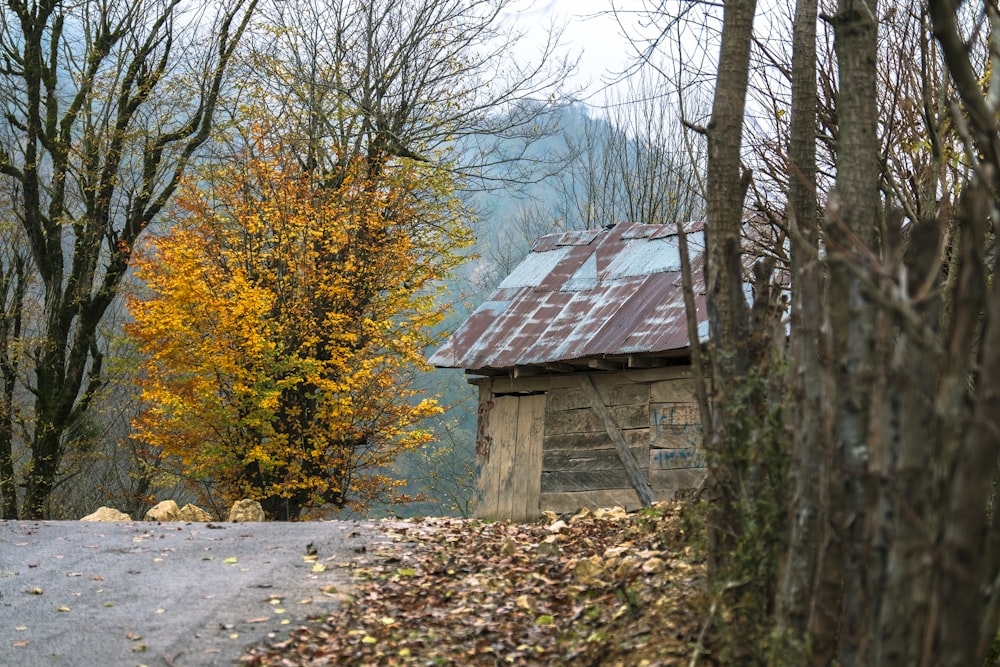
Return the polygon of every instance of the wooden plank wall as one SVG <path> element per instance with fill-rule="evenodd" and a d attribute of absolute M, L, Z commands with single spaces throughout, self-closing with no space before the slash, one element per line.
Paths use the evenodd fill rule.
<path fill-rule="evenodd" d="M 597 388 L 658 498 L 669 500 L 677 490 L 698 486 L 705 473 L 697 406 L 689 367 L 666 368 L 593 375 Z M 574 511 L 582 507 L 605 507 L 620 505 L 632 510 L 642 507 L 611 441 L 575 376 L 552 376 L 546 403 L 541 472 L 541 507 L 558 513 Z"/>
<path fill-rule="evenodd" d="M 707 472 L 702 447 L 702 432 L 694 383 L 689 369 L 685 376 L 653 382 L 650 386 L 650 483 L 660 499 L 670 499 L 679 490 L 694 488 L 701 484 Z"/>

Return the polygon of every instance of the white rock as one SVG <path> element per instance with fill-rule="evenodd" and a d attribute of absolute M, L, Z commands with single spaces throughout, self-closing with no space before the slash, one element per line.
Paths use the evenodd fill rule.
<path fill-rule="evenodd" d="M 102 506 L 94 512 L 82 518 L 81 521 L 98 522 L 109 522 L 130 521 L 132 520 L 130 516 L 116 509 Z"/>
<path fill-rule="evenodd" d="M 174 500 L 164 500 L 148 510 L 145 515 L 145 521 L 152 521 L 169 522 L 176 520 L 179 512 L 179 508 L 177 504 Z"/>
<path fill-rule="evenodd" d="M 558 520 L 547 527 L 547 531 L 551 533 L 558 533 L 567 528 L 566 522 L 562 520 Z"/>
<path fill-rule="evenodd" d="M 235 502 L 230 511 L 228 521 L 233 522 L 261 522 L 265 521 L 265 516 L 261 505 L 258 501 L 250 499 L 245 499 Z"/>
<path fill-rule="evenodd" d="M 214 520 L 208 512 L 197 506 L 189 503 L 182 507 L 179 511 L 176 518 L 177 521 L 192 522 L 210 522 Z"/>

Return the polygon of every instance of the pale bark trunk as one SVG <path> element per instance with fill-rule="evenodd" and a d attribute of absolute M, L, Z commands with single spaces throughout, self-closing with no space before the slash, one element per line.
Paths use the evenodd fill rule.
<path fill-rule="evenodd" d="M 829 451 L 828 430 L 823 423 L 823 401 L 824 373 L 821 365 L 822 273 L 818 255 L 819 245 L 816 191 L 816 36 L 817 0 L 798 0 L 796 7 L 793 32 L 791 121 L 788 151 L 788 214 L 792 237 L 791 264 L 793 291 L 791 318 L 792 341 L 790 366 L 793 406 L 793 436 L 789 481 L 791 486 L 789 544 L 781 564 L 776 603 L 776 622 L 780 631 L 802 645 L 806 644 L 818 567 L 822 531 L 821 480 L 825 452 Z M 828 654 L 836 636 L 837 620 L 822 613 L 824 622 L 815 627 L 811 642 L 817 653 Z"/>
<path fill-rule="evenodd" d="M 749 53 L 756 4 L 755 0 L 728 0 L 725 4 L 724 21 L 719 61 L 720 65 L 708 136 L 706 255 L 706 281 L 712 352 L 713 399 L 716 406 L 725 406 L 747 369 L 748 310 L 743 291 L 741 241 L 741 230 L 746 184 L 742 182 L 740 157 L 746 93 L 748 84 Z M 712 489 L 714 500 L 710 525 L 710 569 L 717 571 L 728 554 L 733 554 L 741 528 L 737 505 L 740 491 L 735 469 L 726 463 L 726 437 L 723 408 L 713 411 L 706 448 L 709 458 Z"/>
<path fill-rule="evenodd" d="M 831 263 L 831 287 L 829 296 L 833 349 L 837 366 L 837 389 L 835 425 L 836 457 L 830 483 L 830 508 L 839 539 L 829 542 L 835 551 L 842 546 L 842 555 L 826 554 L 841 561 L 844 575 L 843 601 L 838 653 L 842 665 L 866 664 L 870 657 L 867 631 L 873 611 L 866 548 L 869 527 L 867 519 L 873 500 L 872 481 L 868 472 L 871 400 L 873 383 L 873 347 L 876 309 L 856 265 L 872 247 L 880 203 L 879 191 L 880 163 L 877 123 L 878 116 L 876 82 L 877 43 L 876 2 L 860 0 L 840 0 L 834 21 L 836 50 L 839 70 L 837 176 L 835 194 L 827 208 L 827 240 Z"/>

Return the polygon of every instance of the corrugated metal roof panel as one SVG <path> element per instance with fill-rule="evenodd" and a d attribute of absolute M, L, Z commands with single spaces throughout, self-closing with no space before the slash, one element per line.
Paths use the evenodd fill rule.
<path fill-rule="evenodd" d="M 541 237 L 535 241 L 531 248 L 531 252 L 541 252 L 562 246 L 589 245 L 603 230 L 575 230 L 559 233 L 546 235 Z"/>
<path fill-rule="evenodd" d="M 674 225 L 621 224 L 610 229 L 549 235 L 538 240 L 529 254 L 488 298 L 428 360 L 434 365 L 476 371 L 620 355 L 666 352 L 688 348 L 687 325 L 680 280 L 680 258 Z M 700 269 L 703 240 L 700 225 L 685 223 L 692 260 L 700 332 L 707 320 Z"/>
<path fill-rule="evenodd" d="M 528 287 L 535 287 L 540 285 L 545 278 L 549 275 L 564 256 L 569 252 L 569 248 L 558 247 L 545 252 L 530 252 L 522 261 L 499 285 L 497 289 Z"/>

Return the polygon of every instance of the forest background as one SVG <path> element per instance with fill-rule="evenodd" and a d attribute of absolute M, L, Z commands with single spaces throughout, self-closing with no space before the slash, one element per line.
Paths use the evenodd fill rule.
<path fill-rule="evenodd" d="M 633 221 L 664 224 L 704 216 L 709 342 L 691 345 L 709 474 L 702 500 L 713 611 L 733 643 L 718 649 L 722 659 L 775 664 L 982 664 L 994 650 L 1000 615 L 1000 465 L 1000 294 L 994 287 L 1000 172 L 1000 13 L 995 2 L 836 0 L 639 3 L 616 14 L 644 28 L 620 94 L 598 112 L 577 106 L 564 86 L 573 63 L 558 57 L 556 29 L 529 60 L 519 58 L 503 0 L 182 3 L 178 0 L 129 3 L 8 0 L 0 11 L 0 92 L 7 103 L 0 125 L 0 180 L 4 209 L 0 255 L 0 494 L 4 518 L 72 517 L 105 503 L 139 513 L 156 498 L 191 494 L 211 507 L 243 494 L 261 497 L 271 517 L 294 519 L 346 508 L 358 511 L 432 489 L 420 512 L 468 512 L 472 478 L 470 417 L 461 375 L 420 375 L 421 356 L 544 232 Z M 390 466 L 416 485 L 404 491 Z"/>

